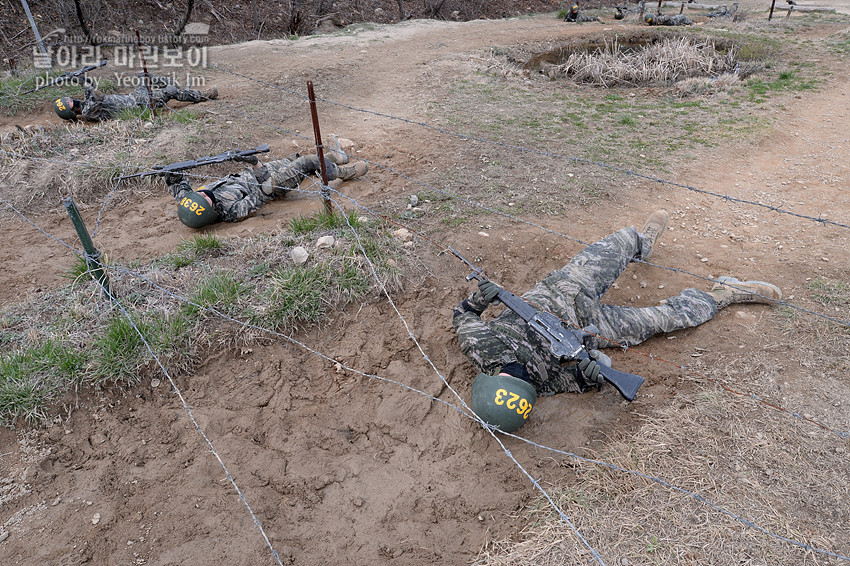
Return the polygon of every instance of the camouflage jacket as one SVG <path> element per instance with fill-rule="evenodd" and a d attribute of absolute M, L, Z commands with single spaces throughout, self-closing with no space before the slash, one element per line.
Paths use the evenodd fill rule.
<path fill-rule="evenodd" d="M 564 321 L 567 328 L 577 329 L 595 325 L 597 337 L 585 338 L 587 349 L 637 345 L 657 333 L 669 332 L 702 324 L 717 314 L 717 306 L 711 295 L 696 289 L 685 289 L 678 295 L 669 298 L 660 305 L 638 308 L 601 304 L 600 299 L 631 262 L 648 254 L 648 239 L 633 228 L 625 228 L 585 248 L 561 269 L 555 270 L 522 297 L 538 310 L 551 313 Z M 453 323 L 461 350 L 482 372 L 494 375 L 505 365 L 519 363 L 527 369 L 530 381 L 540 395 L 581 391 L 576 363 L 562 365 L 559 359 L 549 353 L 549 343 L 512 311 L 507 308 L 492 321 L 483 321 L 480 316 L 488 305 L 475 293 L 455 307 Z"/>
<path fill-rule="evenodd" d="M 320 165 L 316 155 L 298 156 L 293 160 L 286 158 L 265 163 L 260 167 L 227 176 L 193 190 L 189 181 L 181 175 L 179 180 L 169 185 L 169 191 L 178 202 L 190 191 L 204 191 L 212 195 L 214 206 L 220 221 L 233 222 L 243 220 L 268 202 L 284 196 L 292 189 L 297 188 L 306 176 L 317 171 Z M 336 165 L 327 162 L 329 179 L 336 179 L 337 171 Z"/>

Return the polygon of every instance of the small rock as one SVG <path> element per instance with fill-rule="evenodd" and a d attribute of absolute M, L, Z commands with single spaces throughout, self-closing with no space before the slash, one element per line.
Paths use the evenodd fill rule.
<path fill-rule="evenodd" d="M 2 542 L 6 540 L 10 535 L 11 534 L 7 531 L 5 532 L 0 533 L 0 542 Z"/>
<path fill-rule="evenodd" d="M 297 246 L 290 251 L 290 256 L 294 263 L 298 265 L 301 265 L 305 263 L 309 257 L 307 250 L 301 246 Z"/>
<path fill-rule="evenodd" d="M 95 513 L 91 521 L 93 525 L 97 525 L 100 521 L 101 517 L 99 513 Z"/>
<path fill-rule="evenodd" d="M 483 231 L 481 231 L 477 234 L 480 236 L 485 237 L 489 237 L 489 234 Z"/>
<path fill-rule="evenodd" d="M 640 287 L 642 288 L 646 288 L 648 285 L 649 284 L 645 281 L 641 281 L 639 284 Z"/>
<path fill-rule="evenodd" d="M 334 244 L 335 240 L 333 236 L 328 235 L 319 238 L 316 243 L 316 247 L 319 249 L 326 249 L 331 248 Z"/>
<path fill-rule="evenodd" d="M 409 198 L 411 208 L 412 207 L 416 207 L 418 205 L 419 201 L 418 196 L 415 194 Z"/>
<path fill-rule="evenodd" d="M 700 261 L 704 263 L 709 261 L 710 260 L 706 257 L 702 257 Z"/>
<path fill-rule="evenodd" d="M 155 378 L 151 380 L 151 386 L 155 388 L 159 386 L 161 382 L 159 379 Z"/>
<path fill-rule="evenodd" d="M 407 241 L 411 239 L 411 235 L 409 231 L 405 228 L 401 228 L 394 231 L 393 235 L 403 241 Z"/>

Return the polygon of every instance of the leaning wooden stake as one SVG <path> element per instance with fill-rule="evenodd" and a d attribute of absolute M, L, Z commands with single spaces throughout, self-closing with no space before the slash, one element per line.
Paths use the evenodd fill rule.
<path fill-rule="evenodd" d="M 316 106 L 316 103 L 312 81 L 307 81 L 308 95 L 312 119 L 314 130 L 314 134 L 318 157 L 320 163 L 322 179 L 322 185 L 321 192 L 325 207 L 326 212 L 333 213 L 328 185 L 328 181 L 321 136 Z"/>

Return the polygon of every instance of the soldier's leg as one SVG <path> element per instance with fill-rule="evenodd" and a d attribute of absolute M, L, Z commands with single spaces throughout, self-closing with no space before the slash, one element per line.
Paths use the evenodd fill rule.
<path fill-rule="evenodd" d="M 550 274 L 541 284 L 553 285 L 562 289 L 565 294 L 580 294 L 597 301 L 611 286 L 631 262 L 646 255 L 651 246 L 649 239 L 631 226 L 620 230 L 586 247 L 572 258 L 566 266 Z"/>
<path fill-rule="evenodd" d="M 275 187 L 297 188 L 306 176 L 320 171 L 320 163 L 317 155 L 308 155 L 306 156 L 300 156 L 293 160 L 287 159 L 278 160 L 266 163 L 265 166 L 270 176 L 270 181 Z M 329 161 L 325 159 L 326 170 L 329 180 L 335 179 L 337 175 L 337 166 Z"/>
<path fill-rule="evenodd" d="M 576 311 L 580 324 L 585 327 L 593 323 L 599 330 L 599 335 L 612 341 L 601 339 L 591 340 L 589 347 L 600 347 L 631 346 L 641 343 L 655 334 L 669 332 L 700 325 L 714 317 L 718 311 L 717 303 L 708 293 L 695 289 L 686 289 L 676 296 L 670 298 L 662 305 L 650 307 L 636 308 L 607 305 L 592 301 L 585 297 L 576 297 Z"/>
<path fill-rule="evenodd" d="M 180 89 L 173 85 L 169 85 L 164 91 L 169 100 L 176 100 L 182 102 L 198 103 L 207 100 L 215 100 L 218 96 L 218 91 L 216 86 L 214 86 L 210 89 L 202 91 L 187 89 Z"/>

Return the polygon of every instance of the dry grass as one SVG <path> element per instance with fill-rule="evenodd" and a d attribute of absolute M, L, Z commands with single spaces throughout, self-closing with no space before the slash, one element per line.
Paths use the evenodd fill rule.
<path fill-rule="evenodd" d="M 585 83 L 605 87 L 669 84 L 691 77 L 699 76 L 703 77 L 723 74 L 735 70 L 736 53 L 734 48 L 724 52 L 716 51 L 714 41 L 683 36 L 676 38 L 669 37 L 638 50 L 624 51 L 616 38 L 610 42 L 606 41 L 604 47 L 595 51 L 577 51 L 571 54 L 564 63 L 555 66 L 554 73 L 565 76 L 578 83 Z"/>
<path fill-rule="evenodd" d="M 829 551 L 846 555 L 850 529 L 850 487 L 847 482 L 847 440 L 792 418 L 773 416 L 711 388 L 690 396 L 680 396 L 629 437 L 612 443 L 599 459 L 620 467 L 663 479 L 771 532 Z M 646 479 L 587 462 L 565 459 L 561 464 L 574 469 L 574 477 L 549 493 L 607 564 L 838 564 L 840 560 L 812 552 L 769 536 L 692 497 Z M 546 503 L 527 509 L 528 525 L 519 541 L 496 541 L 484 549 L 475 565 L 562 565 L 591 563 L 592 555 Z"/>

